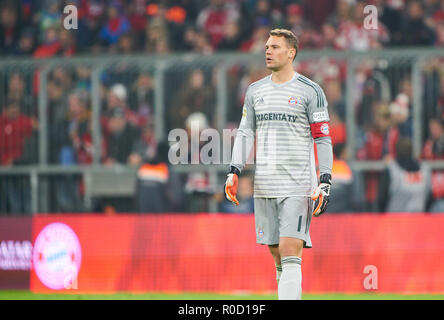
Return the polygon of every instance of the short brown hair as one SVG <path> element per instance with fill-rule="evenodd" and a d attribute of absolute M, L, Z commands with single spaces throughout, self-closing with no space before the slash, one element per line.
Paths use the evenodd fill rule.
<path fill-rule="evenodd" d="M 270 36 L 274 36 L 283 37 L 285 38 L 290 48 L 295 48 L 296 52 L 295 56 L 294 56 L 293 60 L 295 59 L 297 55 L 299 50 L 298 45 L 299 47 L 299 41 L 296 35 L 290 30 L 286 29 L 282 29 L 276 28 L 277 29 L 272 29 L 269 33 Z"/>

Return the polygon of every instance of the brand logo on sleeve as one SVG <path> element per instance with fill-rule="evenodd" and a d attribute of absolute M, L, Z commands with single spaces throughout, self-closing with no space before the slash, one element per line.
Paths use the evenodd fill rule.
<path fill-rule="evenodd" d="M 315 112 L 311 115 L 313 115 L 313 120 L 317 122 L 323 121 L 327 121 L 328 119 L 328 115 L 327 111 L 321 111 L 319 112 Z"/>
<path fill-rule="evenodd" d="M 260 105 L 261 104 L 265 104 L 265 101 L 263 97 L 261 96 L 259 96 L 257 100 L 257 104 Z"/>

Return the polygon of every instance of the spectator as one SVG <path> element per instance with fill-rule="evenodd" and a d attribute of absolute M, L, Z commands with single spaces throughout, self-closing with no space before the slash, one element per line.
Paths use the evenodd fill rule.
<path fill-rule="evenodd" d="M 330 130 L 332 141 L 333 146 L 346 142 L 346 136 L 345 113 L 345 102 L 343 99 L 341 84 L 339 79 L 331 79 L 333 80 L 326 81 L 324 86 L 324 90 L 327 100 L 329 103 Z"/>
<path fill-rule="evenodd" d="M 379 182 L 378 199 L 379 208 L 381 212 L 425 212 L 427 203 L 431 192 L 430 187 L 431 183 L 430 172 L 429 168 L 423 164 L 419 164 L 413 157 L 412 152 L 412 144 L 410 139 L 406 138 L 401 138 L 396 147 L 396 159 L 390 162 L 387 168 L 384 172 Z"/>
<path fill-rule="evenodd" d="M 342 121 L 345 121 L 345 116 L 346 110 L 345 103 L 342 91 L 342 85 L 340 79 L 331 79 L 326 81 L 324 85 L 325 92 L 326 96 L 329 106 L 330 111 L 338 114 Z"/>
<path fill-rule="evenodd" d="M 302 6 L 301 6 L 297 4 L 291 4 L 287 6 L 286 11 L 286 18 L 285 20 L 286 28 L 292 31 L 299 38 L 301 37 L 304 31 L 310 27 L 306 20 L 304 18 L 303 10 Z"/>
<path fill-rule="evenodd" d="M 391 123 L 390 114 L 390 110 L 386 104 L 381 103 L 376 105 L 374 122 L 370 128 L 365 134 L 365 141 L 363 147 L 358 151 L 357 156 L 358 160 L 381 160 L 387 157 L 389 153 L 388 133 Z"/>
<path fill-rule="evenodd" d="M 431 17 L 437 12 L 440 10 L 440 0 L 424 0 L 424 12 L 426 17 Z"/>
<path fill-rule="evenodd" d="M 103 131 L 106 137 L 110 134 L 109 121 L 112 118 L 122 114 L 127 122 L 132 126 L 136 128 L 140 127 L 144 125 L 147 119 L 144 117 L 140 116 L 129 108 L 127 104 L 127 89 L 123 84 L 117 83 L 112 86 L 107 92 L 106 101 L 106 110 L 102 113 L 101 122 Z M 116 113 L 119 109 L 120 113 Z"/>
<path fill-rule="evenodd" d="M 176 49 L 181 47 L 179 43 L 183 37 L 184 22 L 186 17 L 186 11 L 181 7 L 176 5 L 170 8 L 166 7 L 164 4 L 160 3 L 158 4 L 149 4 L 147 7 L 147 11 L 150 18 L 149 28 L 156 26 L 163 30 L 163 31 L 168 37 L 160 38 L 161 42 L 166 43 L 166 47 L 170 48 L 170 44 L 171 45 L 175 46 L 172 48 Z M 158 47 L 155 44 L 154 48 Z"/>
<path fill-rule="evenodd" d="M 7 3 L 3 3 L 0 8 L 0 54 L 12 54 L 18 42 L 20 34 L 20 27 L 16 11 L 13 5 Z"/>
<path fill-rule="evenodd" d="M 24 149 L 26 141 L 31 137 L 34 129 L 37 129 L 37 124 L 36 120 L 24 114 L 20 110 L 20 103 L 14 100 L 10 100 L 6 102 L 4 111 L 0 116 L 0 165 L 13 165 L 17 162 L 19 162 L 25 150 Z"/>
<path fill-rule="evenodd" d="M 181 41 L 178 42 L 177 47 L 176 47 L 178 51 L 187 52 L 193 51 L 197 37 L 197 33 L 198 33 L 195 26 L 191 24 L 190 24 L 186 26 L 184 31 L 182 37 Z"/>
<path fill-rule="evenodd" d="M 116 0 L 108 7 L 107 14 L 107 20 L 104 26 L 101 28 L 99 36 L 105 46 L 109 47 L 117 44 L 120 37 L 124 34 L 130 30 L 130 25 L 126 17 L 122 11 L 122 7 Z"/>
<path fill-rule="evenodd" d="M 264 51 L 265 46 L 266 42 L 268 39 L 270 30 L 268 25 L 259 25 L 254 29 L 252 37 L 248 40 L 243 42 L 241 46 L 241 50 L 243 51 L 255 53 L 263 53 Z"/>
<path fill-rule="evenodd" d="M 149 53 L 155 53 L 156 51 L 157 45 L 160 41 L 164 41 L 169 42 L 169 34 L 168 29 L 166 24 L 159 20 L 153 20 L 149 25 L 149 26 L 146 30 L 146 38 L 145 51 Z"/>
<path fill-rule="evenodd" d="M 424 160 L 440 160 L 444 159 L 444 126 L 441 119 L 433 118 L 429 120 L 428 130 L 429 128 L 428 137 L 424 145 L 421 158 Z M 428 211 L 433 212 L 444 212 L 444 171 L 440 170 L 435 170 L 432 172 L 431 183 L 432 195 Z"/>
<path fill-rule="evenodd" d="M 440 0 L 437 0 L 438 3 L 433 4 L 428 7 L 427 6 L 428 14 L 427 12 L 427 17 L 431 17 L 432 21 L 433 21 L 433 25 L 437 25 L 442 23 L 443 21 L 444 23 L 444 1 Z"/>
<path fill-rule="evenodd" d="M 108 122 L 108 127 L 109 133 L 106 140 L 107 152 L 104 163 L 107 165 L 121 164 L 125 164 L 129 161 L 129 157 L 131 153 L 132 143 L 139 134 L 138 129 L 131 124 L 127 119 L 124 112 L 121 108 L 115 108 Z"/>
<path fill-rule="evenodd" d="M 78 90 L 71 93 L 68 98 L 68 101 L 66 117 L 61 121 L 59 120 L 54 126 L 54 133 L 52 136 L 52 148 L 54 153 L 57 154 L 58 163 L 64 165 L 73 165 L 78 163 L 79 157 L 79 153 L 84 151 L 83 138 L 90 128 L 89 129 L 90 112 L 88 104 L 88 94 L 84 91 Z"/>
<path fill-rule="evenodd" d="M 37 122 L 33 119 L 21 113 L 19 104 L 15 100 L 11 100 L 6 103 L 4 111 L 0 116 L 0 165 L 5 166 L 25 164 L 35 164 L 37 159 L 35 159 L 36 151 L 35 149 L 36 137 L 32 130 L 37 129 Z M 22 178 L 14 176 L 5 176 L 0 179 L 0 190 L 2 190 L 2 196 L 0 200 L 6 203 L 0 205 L 1 209 L 14 213 L 30 213 L 30 188 L 29 183 L 22 180 Z"/>
<path fill-rule="evenodd" d="M 91 92 L 91 70 L 88 66 L 82 65 L 77 65 L 75 69 L 75 77 L 74 88 L 82 89 L 86 91 Z"/>
<path fill-rule="evenodd" d="M 186 199 L 188 212 L 208 212 L 209 208 L 209 203 L 214 191 L 210 184 L 208 172 L 195 171 L 188 174 L 185 186 Z M 207 118 L 202 112 L 193 112 L 186 119 L 185 124 L 189 139 L 188 144 L 188 163 L 193 164 L 200 163 L 200 151 L 204 143 L 199 138 L 199 148 L 198 152 L 193 152 L 191 145 L 191 139 L 193 127 L 199 129 L 198 136 L 200 137 L 201 132 L 209 127 Z"/>
<path fill-rule="evenodd" d="M 59 53 L 61 46 L 59 35 L 59 30 L 55 27 L 51 26 L 45 29 L 45 33 L 44 40 L 36 49 L 33 55 L 34 58 L 45 58 L 52 57 Z"/>
<path fill-rule="evenodd" d="M 390 38 L 389 33 L 385 26 L 380 21 L 378 24 L 378 28 L 375 30 L 369 30 L 364 27 L 364 12 L 365 2 L 358 1 L 353 8 L 351 19 L 342 22 L 339 27 L 338 37 L 336 41 L 336 46 L 343 50 L 350 50 L 363 51 L 371 49 L 378 49 L 382 48 L 383 44 L 388 43 Z"/>
<path fill-rule="evenodd" d="M 207 32 L 205 31 L 200 31 L 196 33 L 195 40 L 193 43 L 193 46 L 192 51 L 195 53 L 203 55 L 209 55 L 213 53 L 214 51 L 212 44 L 211 46 L 210 38 Z"/>
<path fill-rule="evenodd" d="M 72 90 L 73 83 L 72 74 L 65 69 L 61 67 L 57 67 L 54 71 L 49 74 L 48 81 L 48 98 L 49 120 L 51 135 L 51 137 L 55 137 L 56 133 L 52 131 L 59 123 L 65 121 L 68 111 L 66 98 Z M 56 162 L 58 162 L 58 159 L 52 159 Z"/>
<path fill-rule="evenodd" d="M 128 55 L 133 53 L 137 50 L 135 50 L 135 46 L 134 39 L 131 33 L 125 33 L 119 38 L 116 50 L 118 54 Z"/>
<path fill-rule="evenodd" d="M 147 26 L 148 21 L 146 13 L 146 0 L 136 0 L 128 4 L 128 19 L 132 30 L 134 35 L 135 43 L 143 43 L 144 37 L 144 33 Z"/>
<path fill-rule="evenodd" d="M 76 43 L 75 41 L 74 34 L 71 30 L 67 30 L 63 28 L 59 30 L 59 35 L 60 47 L 59 54 L 63 56 L 68 57 L 73 56 L 76 52 L 77 48 L 76 47 Z"/>
<path fill-rule="evenodd" d="M 336 1 L 336 6 L 335 11 L 331 13 L 327 19 L 327 22 L 333 26 L 336 30 L 340 27 L 341 24 L 348 22 L 351 18 L 353 6 L 354 1 L 344 0 L 340 0 Z"/>
<path fill-rule="evenodd" d="M 359 172 L 355 172 L 350 166 L 347 161 L 347 152 L 345 144 L 339 143 L 333 146 L 334 156 L 332 171 L 332 179 L 333 181 L 330 198 L 330 203 L 327 212 L 334 213 L 358 212 L 362 210 L 362 205 L 364 202 L 364 186 Z"/>
<path fill-rule="evenodd" d="M 48 28 L 57 29 L 61 28 L 62 14 L 61 3 L 57 0 L 45 0 L 38 15 L 38 20 L 40 23 L 40 39 L 42 40 L 46 38 L 46 32 Z"/>
<path fill-rule="evenodd" d="M 330 113 L 329 111 L 330 121 L 330 131 L 333 147 L 337 144 L 346 143 L 347 138 L 346 131 L 346 127 L 345 123 L 341 118 L 335 111 L 331 111 Z"/>
<path fill-rule="evenodd" d="M 254 11 L 248 15 L 251 17 L 247 20 L 251 21 L 252 27 L 247 29 L 250 33 L 257 25 L 269 25 L 272 27 L 276 27 L 283 24 L 283 18 L 281 12 L 272 8 L 272 1 L 268 0 L 258 0 L 255 4 Z"/>
<path fill-rule="evenodd" d="M 356 158 L 359 160 L 381 160 L 389 158 L 388 135 L 388 131 L 391 123 L 389 110 L 387 105 L 383 104 L 378 104 L 376 110 L 374 122 L 369 130 L 365 132 L 363 146 L 358 149 Z M 368 171 L 364 173 L 365 185 L 365 211 L 377 211 L 377 193 L 378 189 L 379 173 L 375 171 Z"/>
<path fill-rule="evenodd" d="M 141 136 L 133 143 L 132 151 L 129 157 L 129 164 L 136 167 L 146 162 L 151 162 L 154 158 L 156 156 L 157 148 L 158 147 L 154 129 L 154 124 L 150 122 L 143 127 Z"/>
<path fill-rule="evenodd" d="M 49 123 L 50 137 L 54 137 L 57 131 L 56 127 L 59 122 L 63 121 L 66 115 L 66 102 L 65 93 L 62 87 L 59 83 L 52 81 L 48 81 L 48 107 L 49 111 L 48 118 Z M 58 163 L 58 159 L 51 156 L 55 153 L 50 153 L 50 158 L 52 163 Z"/>
<path fill-rule="evenodd" d="M 119 108 L 123 110 L 127 109 L 126 98 L 127 100 L 127 90 L 125 86 L 122 84 L 118 83 L 111 86 L 107 93 L 106 107 L 105 116 L 112 116 L 114 112 L 114 110 L 119 109 Z"/>
<path fill-rule="evenodd" d="M 201 10 L 197 18 L 197 27 L 208 32 L 210 39 L 210 43 L 213 49 L 217 48 L 219 42 L 223 39 L 224 35 L 224 31 L 226 27 L 229 22 L 237 21 L 239 17 L 238 10 L 227 2 L 223 0 L 210 0 L 210 4 L 206 7 Z"/>
<path fill-rule="evenodd" d="M 402 40 L 402 44 L 406 46 L 418 46 L 433 45 L 435 40 L 435 33 L 430 27 L 426 25 L 424 17 L 424 11 L 422 3 L 419 1 L 411 1 L 408 5 L 407 10 L 407 14 L 403 20 L 401 26 Z"/>
<path fill-rule="evenodd" d="M 335 49 L 339 50 L 340 49 L 336 41 L 338 36 L 337 31 L 331 23 L 324 23 L 321 30 L 322 40 L 323 47 L 326 49 Z"/>
<path fill-rule="evenodd" d="M 170 120 L 169 128 L 184 128 L 184 121 L 192 112 L 201 112 L 205 114 L 210 123 L 212 123 L 214 112 L 214 96 L 215 98 L 214 88 L 205 81 L 205 75 L 201 69 L 195 69 L 190 75 L 182 88 L 173 100 L 170 110 L 169 120 Z"/>
<path fill-rule="evenodd" d="M 150 74 L 146 73 L 141 73 L 137 78 L 133 85 L 131 87 L 129 95 L 129 107 L 142 118 L 149 120 L 153 116 L 154 108 L 154 80 Z"/>
<path fill-rule="evenodd" d="M 31 56 L 33 52 L 35 49 L 36 43 L 34 39 L 34 33 L 32 29 L 25 29 L 27 30 L 23 30 L 21 34 L 15 49 L 13 51 L 13 55 L 18 57 L 21 56 Z"/>
<path fill-rule="evenodd" d="M 163 142 L 158 145 L 155 157 L 148 161 L 146 159 L 138 169 L 137 176 L 136 190 L 137 206 L 138 212 L 143 213 L 155 213 L 178 212 L 184 211 L 183 202 L 183 193 L 182 184 L 178 175 L 174 172 L 169 164 L 168 157 L 169 147 L 167 143 Z"/>
<path fill-rule="evenodd" d="M 224 51 L 229 50 L 234 51 L 239 49 L 242 41 L 242 39 L 239 26 L 237 22 L 231 22 L 227 24 L 227 25 L 223 39 L 220 42 L 217 49 L 220 51 Z"/>
<path fill-rule="evenodd" d="M 35 102 L 33 97 L 27 91 L 25 80 L 22 74 L 18 72 L 13 72 L 9 79 L 7 95 L 8 99 L 16 101 L 20 106 L 22 110 L 20 111 L 29 116 L 37 114 Z"/>
<path fill-rule="evenodd" d="M 372 0 L 372 3 L 377 9 L 379 21 L 390 31 L 390 41 L 386 45 L 397 45 L 401 44 L 402 40 L 401 24 L 403 17 L 402 10 L 396 9 L 392 7 L 388 4 L 386 0 Z"/>
<path fill-rule="evenodd" d="M 425 142 L 423 149 L 422 155 L 422 159 L 429 160 L 433 160 L 444 159 L 444 126 L 441 119 L 433 118 L 429 120 L 428 127 L 428 138 Z"/>
<path fill-rule="evenodd" d="M 434 109 L 433 114 L 436 115 L 440 119 L 444 121 L 444 74 L 439 77 L 439 84 L 438 95 L 436 103 L 436 112 Z"/>
<path fill-rule="evenodd" d="M 444 21 L 439 23 L 436 26 L 436 37 L 435 46 L 440 47 L 444 47 Z"/>
<path fill-rule="evenodd" d="M 82 52 L 87 51 L 98 53 L 101 49 L 100 42 L 100 32 L 103 25 L 106 21 L 106 5 L 105 0 L 94 0 L 90 1 L 81 1 L 80 3 L 79 10 L 78 29 L 76 33 L 76 41 L 78 50 Z"/>
<path fill-rule="evenodd" d="M 193 51 L 199 53 L 210 54 L 216 50 L 236 50 L 238 41 L 245 44 L 242 51 L 254 51 L 261 48 L 261 29 L 252 41 L 251 36 L 264 26 L 268 29 L 286 24 L 300 36 L 301 46 L 314 49 L 322 47 L 347 50 L 361 50 L 374 49 L 391 45 L 441 45 L 440 36 L 444 14 L 442 0 L 409 1 L 404 15 L 404 2 L 398 1 L 372 0 L 368 2 L 360 0 L 339 0 L 335 2 L 324 0 L 315 0 L 309 3 L 305 1 L 265 0 L 240 2 L 236 1 L 212 0 L 209 5 L 201 1 L 183 0 L 179 2 L 163 1 L 148 2 L 144 0 L 127 1 L 83 0 L 67 1 L 63 4 L 75 4 L 78 9 L 78 28 L 72 38 L 59 31 L 64 17 L 60 0 L 46 0 L 38 4 L 31 1 L 14 2 L 10 0 L 4 1 L 0 9 L 0 54 L 32 54 L 36 57 L 50 57 L 57 54 L 72 55 L 73 51 L 92 54 L 100 54 L 108 47 L 113 52 L 135 53 L 144 47 L 148 36 L 159 39 L 147 47 L 147 52 L 161 54 L 177 51 Z M 379 31 L 369 30 L 362 30 L 363 7 L 368 4 L 377 6 L 379 17 Z M 158 30 L 151 25 L 162 25 L 164 37 L 158 37 Z M 244 18 L 242 25 L 238 25 L 240 31 L 234 31 L 235 27 L 230 23 L 239 22 L 240 18 Z M 29 32 L 21 33 L 22 29 L 32 29 L 36 36 L 32 39 Z M 230 39 L 230 45 L 220 43 L 226 37 Z M 127 35 L 120 45 L 118 40 L 125 34 Z M 258 42 L 258 46 L 251 46 L 252 42 Z M 69 48 L 59 49 L 58 45 Z M 230 36 L 225 35 L 227 28 Z M 154 29 L 152 34 L 147 29 Z M 192 31 L 193 27 L 200 32 Z M 332 13 L 332 5 L 336 6 Z M 328 19 L 324 18 L 331 12 Z M 338 30 L 339 36 L 335 35 Z"/>
<path fill-rule="evenodd" d="M 409 106 L 409 99 L 407 95 L 403 93 L 397 95 L 397 97 L 395 101 L 390 104 L 389 109 L 390 107 L 391 121 L 392 125 L 388 132 L 389 148 L 389 152 L 391 156 L 395 156 L 396 146 L 397 141 L 402 137 L 412 138 L 413 131 L 412 121 L 410 117 Z"/>

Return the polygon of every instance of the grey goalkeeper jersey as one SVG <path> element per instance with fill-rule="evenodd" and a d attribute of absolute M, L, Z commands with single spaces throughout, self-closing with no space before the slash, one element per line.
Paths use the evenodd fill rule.
<path fill-rule="evenodd" d="M 244 103 L 241 121 L 236 136 L 233 149 L 231 165 L 242 171 L 256 139 L 256 166 L 254 180 L 254 197 L 258 198 L 262 197 L 271 198 L 295 196 L 309 196 L 318 184 L 315 163 L 314 151 L 313 124 L 320 135 L 328 138 L 329 147 L 331 148 L 331 142 L 328 124 L 329 118 L 325 94 L 318 84 L 296 72 L 291 80 L 282 84 L 276 84 L 271 79 L 271 75 L 251 84 L 247 90 Z M 331 164 L 328 164 L 329 169 L 331 174 Z"/>

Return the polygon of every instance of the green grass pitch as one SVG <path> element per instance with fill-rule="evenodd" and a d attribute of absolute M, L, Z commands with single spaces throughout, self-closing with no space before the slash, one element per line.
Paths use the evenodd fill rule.
<path fill-rule="evenodd" d="M 102 294 L 37 294 L 26 291 L 0 291 L 0 300 L 277 300 L 277 294 L 262 295 L 256 294 L 227 294 L 205 293 L 180 293 L 176 294 L 156 293 L 148 293 L 134 294 L 130 293 Z M 342 294 L 338 293 L 326 294 L 303 294 L 303 300 L 444 300 L 444 294 L 439 294 L 435 295 L 429 294 L 412 295 L 396 294 L 382 294 L 371 292 L 373 293 L 351 294 Z"/>

